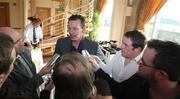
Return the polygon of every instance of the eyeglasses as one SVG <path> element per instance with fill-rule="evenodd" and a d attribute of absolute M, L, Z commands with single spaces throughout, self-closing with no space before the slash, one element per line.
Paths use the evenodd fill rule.
<path fill-rule="evenodd" d="M 149 65 L 145 64 L 143 60 L 142 59 L 139 63 L 139 65 L 144 67 L 155 68 L 154 66 Z"/>
<path fill-rule="evenodd" d="M 13 43 L 16 44 L 22 40 L 20 37 L 18 40 Z"/>

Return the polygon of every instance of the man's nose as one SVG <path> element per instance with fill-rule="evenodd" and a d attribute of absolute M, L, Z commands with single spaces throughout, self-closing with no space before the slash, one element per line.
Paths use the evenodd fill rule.
<path fill-rule="evenodd" d="M 74 31 L 72 29 L 68 31 L 70 33 L 68 34 L 73 34 Z"/>

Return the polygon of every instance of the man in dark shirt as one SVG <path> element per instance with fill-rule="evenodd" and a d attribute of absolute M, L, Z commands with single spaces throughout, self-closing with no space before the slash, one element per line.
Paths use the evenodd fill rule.
<path fill-rule="evenodd" d="M 73 16 L 69 17 L 68 24 L 68 28 L 69 36 L 64 38 L 59 39 L 56 44 L 55 53 L 57 53 L 61 55 L 61 56 L 66 53 L 73 51 L 75 51 L 81 53 L 82 50 L 86 50 L 91 54 L 96 55 L 103 61 L 105 61 L 105 57 L 97 42 L 91 40 L 83 36 L 85 28 L 85 20 L 83 16 L 79 15 L 71 15 Z"/>

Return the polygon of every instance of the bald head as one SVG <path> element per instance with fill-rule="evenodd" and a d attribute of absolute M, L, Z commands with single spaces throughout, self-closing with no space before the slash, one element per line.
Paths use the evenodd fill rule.
<path fill-rule="evenodd" d="M 23 42 L 22 41 L 18 32 L 14 29 L 10 27 L 0 27 L 0 33 L 2 33 L 6 34 L 12 38 L 15 44 L 16 53 L 18 54 L 23 52 L 24 50 Z"/>
<path fill-rule="evenodd" d="M 15 43 L 19 38 L 19 33 L 14 29 L 10 27 L 0 27 L 0 32 L 8 35 L 12 38 Z"/>

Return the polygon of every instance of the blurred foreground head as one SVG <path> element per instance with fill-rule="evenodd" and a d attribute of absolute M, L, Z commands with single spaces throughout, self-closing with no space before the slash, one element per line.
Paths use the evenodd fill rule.
<path fill-rule="evenodd" d="M 2 85 L 12 70 L 14 66 L 13 67 L 13 63 L 16 57 L 16 55 L 14 47 L 14 43 L 12 39 L 10 38 L 12 37 L 10 37 L 4 33 L 0 32 L 0 89 Z"/>
<path fill-rule="evenodd" d="M 71 52 L 62 56 L 62 58 L 57 65 L 53 73 L 52 77 L 55 87 L 55 99 L 87 99 L 91 96 L 93 87 L 93 75 L 92 70 L 90 65 L 92 65 L 80 54 L 75 52 Z"/>
<path fill-rule="evenodd" d="M 15 46 L 16 53 L 19 54 L 24 52 L 24 45 L 22 41 L 22 38 L 20 36 L 19 32 L 18 32 L 14 29 L 10 27 L 0 27 L 0 32 L 1 32 L 9 36 L 13 39 Z"/>

